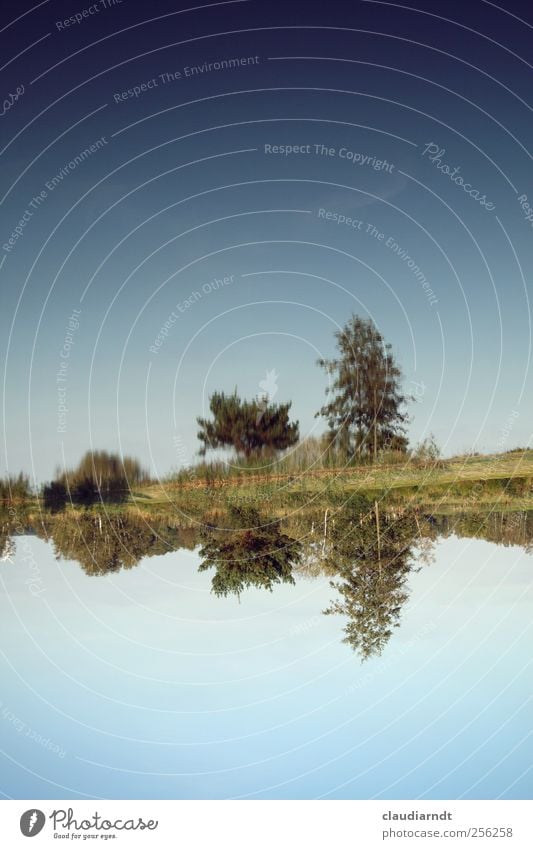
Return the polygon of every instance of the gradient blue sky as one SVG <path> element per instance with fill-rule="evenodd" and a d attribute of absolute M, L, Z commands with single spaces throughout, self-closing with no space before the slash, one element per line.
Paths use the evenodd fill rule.
<path fill-rule="evenodd" d="M 14 564 L 2 563 L 1 617 L 4 635 L 1 669 L 6 694 L 0 712 L 0 746 L 5 753 L 2 789 L 14 798 L 323 798 L 530 798 L 531 726 L 530 708 L 531 554 L 479 541 L 450 538 L 437 544 L 435 562 L 410 575 L 411 598 L 383 655 L 364 664 L 341 642 L 343 618 L 321 614 L 334 594 L 326 577 L 278 587 L 272 593 L 248 590 L 240 598 L 216 599 L 210 592 L 211 574 L 197 572 L 198 554 L 186 550 L 144 560 L 138 567 L 105 577 L 87 577 L 75 561 L 55 561 L 50 546 L 34 537 L 18 538 Z M 29 588 L 31 554 L 39 567 L 39 593 L 32 595 Z M 33 740 L 28 728 L 50 741 L 51 751 Z"/>
<path fill-rule="evenodd" d="M 323 402 L 326 380 L 316 365 L 317 356 L 333 354 L 333 332 L 354 312 L 372 316 L 400 359 L 408 392 L 423 382 L 424 394 L 412 408 L 411 440 L 415 442 L 432 431 L 447 453 L 470 449 L 491 450 L 527 443 L 532 427 L 529 290 L 533 253 L 532 230 L 517 199 L 531 186 L 527 25 L 514 16 L 526 14 L 519 3 L 506 4 L 507 13 L 488 3 L 421 3 L 417 13 L 393 3 L 329 3 L 312 10 L 303 4 L 245 2 L 221 4 L 182 14 L 175 3 L 138 4 L 125 2 L 60 31 L 55 23 L 79 10 L 71 4 L 48 2 L 9 25 L 21 12 L 20 4 L 6 3 L 3 90 L 7 94 L 24 85 L 24 92 L 3 117 L 0 180 L 3 246 L 37 193 L 78 154 L 102 136 L 107 143 L 67 175 L 35 211 L 12 250 L 1 250 L 4 435 L 2 469 L 31 471 L 39 481 L 52 475 L 56 464 L 75 462 L 89 445 L 134 453 L 158 475 L 193 458 L 198 447 L 195 421 L 215 388 L 256 396 L 269 369 L 278 373 L 276 400 L 291 400 L 303 434 L 323 428 L 313 415 Z M 258 64 L 162 83 L 125 102 L 114 102 L 116 93 L 185 67 L 240 56 L 260 56 Z M 57 433 L 57 375 L 68 318 L 74 308 L 82 311 L 68 365 L 66 432 Z M 430 141 L 447 151 L 442 159 L 496 204 L 494 212 L 484 209 L 421 154 Z M 336 155 L 266 156 L 264 144 L 321 144 L 336 149 Z M 391 236 L 422 270 L 439 302 L 431 304 L 412 271 L 384 243 Z M 197 290 L 203 295 L 182 312 L 156 356 L 149 349 L 170 314 Z M 392 163 L 391 173 L 340 159 L 341 147 Z M 318 218 L 321 207 L 363 221 L 361 231 Z M 205 294 L 203 285 L 232 274 L 232 284 Z M 517 412 L 510 436 L 501 438 L 512 410 Z M 381 242 L 365 231 L 369 223 L 386 235 Z"/>

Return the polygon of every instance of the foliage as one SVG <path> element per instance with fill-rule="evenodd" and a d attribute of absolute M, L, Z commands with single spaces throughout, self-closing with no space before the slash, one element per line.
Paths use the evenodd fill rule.
<path fill-rule="evenodd" d="M 276 464 L 275 472 L 304 472 L 310 469 L 328 469 L 340 466 L 347 460 L 339 451 L 335 441 L 330 439 L 328 433 L 318 437 L 308 436 L 284 454 Z"/>
<path fill-rule="evenodd" d="M 365 660 L 372 656 L 381 654 L 400 621 L 401 610 L 408 599 L 407 578 L 411 570 L 411 552 L 421 530 L 412 515 L 391 516 L 386 514 L 380 515 L 378 506 L 367 501 L 342 513 L 335 523 L 327 551 L 327 559 L 330 569 L 335 568 L 340 579 L 330 584 L 338 591 L 340 598 L 334 600 L 324 612 L 328 614 L 340 614 L 347 617 L 344 641 Z"/>
<path fill-rule="evenodd" d="M 171 527 L 164 523 L 148 523 L 136 517 L 131 516 L 121 510 L 119 513 L 105 512 L 99 508 L 76 513 L 72 512 L 46 519 L 43 526 L 45 536 L 53 542 L 56 556 L 78 561 L 86 573 L 91 576 L 107 574 L 136 566 L 143 557 L 161 554 L 183 547 L 192 548 L 197 542 L 196 538 L 192 541 L 179 528 Z"/>
<path fill-rule="evenodd" d="M 504 546 L 523 546 L 529 554 L 533 549 L 533 511 L 528 510 L 508 512 L 496 511 L 492 510 L 488 513 L 476 512 L 459 513 L 451 516 L 443 515 L 434 517 L 434 535 L 466 537 L 483 539 Z"/>
<path fill-rule="evenodd" d="M 301 554 L 299 542 L 282 533 L 279 520 L 266 520 L 252 507 L 230 506 L 228 513 L 228 529 L 217 531 L 211 528 L 204 532 L 204 542 L 199 555 L 204 559 L 198 571 L 215 568 L 216 572 L 212 580 L 212 590 L 215 595 L 226 596 L 232 593 L 238 595 L 245 589 L 253 586 L 271 591 L 275 583 L 295 583 L 292 574 L 293 565 L 299 561 Z"/>
<path fill-rule="evenodd" d="M 21 472 L 17 475 L 9 475 L 0 479 L 0 502 L 7 503 L 11 501 L 22 501 L 29 500 L 32 496 L 32 491 L 28 476 Z"/>
<path fill-rule="evenodd" d="M 60 509 L 61 501 L 66 502 L 68 497 L 73 503 L 88 505 L 98 502 L 117 503 L 125 500 L 134 485 L 148 481 L 148 474 L 141 466 L 138 460 L 127 456 L 121 457 L 117 454 L 105 451 L 87 451 L 76 468 L 59 474 L 55 481 L 45 486 L 42 497 L 55 509 Z"/>
<path fill-rule="evenodd" d="M 319 359 L 319 363 L 332 378 L 331 385 L 325 390 L 330 399 L 317 414 L 327 419 L 331 438 L 345 454 L 362 456 L 369 453 L 376 460 L 379 449 L 406 450 L 407 444 L 403 425 L 408 419 L 402 409 L 408 398 L 402 394 L 401 385 L 402 373 L 394 358 L 390 344 L 386 343 L 372 320 L 353 315 L 344 328 L 335 334 L 339 356 L 334 359 Z"/>
<path fill-rule="evenodd" d="M 68 491 L 65 482 L 61 480 L 56 480 L 44 485 L 42 491 L 44 508 L 53 512 L 58 512 L 64 509 L 68 500 Z"/>
<path fill-rule="evenodd" d="M 429 465 L 436 464 L 439 462 L 441 455 L 440 449 L 433 434 L 429 434 L 423 441 L 419 442 L 411 452 L 411 456 L 414 461 L 424 465 Z"/>
<path fill-rule="evenodd" d="M 203 444 L 200 452 L 203 456 L 209 448 L 233 447 L 237 453 L 248 457 L 264 454 L 271 454 L 295 444 L 300 436 L 298 422 L 290 423 L 289 418 L 290 402 L 282 404 L 269 403 L 267 399 L 247 401 L 240 398 L 236 391 L 231 395 L 227 395 L 223 392 L 215 392 L 210 399 L 210 408 L 213 418 L 209 420 L 198 417 L 197 422 L 200 427 L 198 438 Z"/>

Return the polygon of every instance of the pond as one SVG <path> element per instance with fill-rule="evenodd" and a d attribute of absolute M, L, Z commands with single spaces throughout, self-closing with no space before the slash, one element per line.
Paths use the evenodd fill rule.
<path fill-rule="evenodd" d="M 313 798 L 362 799 L 531 798 L 531 629 L 533 516 L 525 513 L 480 517 L 426 517 L 415 533 L 411 518 L 381 519 L 380 525 L 344 516 L 331 521 L 326 533 L 317 520 L 298 540 L 284 532 L 284 525 L 234 521 L 229 530 L 184 531 L 89 515 L 71 526 L 63 516 L 5 538 L 1 577 L 2 664 L 1 747 L 6 756 L 2 791 L 13 798 Z"/>

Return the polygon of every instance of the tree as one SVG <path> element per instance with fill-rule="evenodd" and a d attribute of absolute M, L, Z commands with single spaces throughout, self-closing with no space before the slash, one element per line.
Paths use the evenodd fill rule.
<path fill-rule="evenodd" d="M 299 562 L 301 555 L 301 544 L 280 531 L 280 519 L 265 519 L 252 507 L 230 506 L 228 513 L 228 523 L 231 528 L 221 531 L 206 527 L 203 533 L 204 543 L 200 551 L 203 561 L 199 568 L 200 572 L 214 567 L 216 571 L 212 579 L 212 591 L 216 596 L 240 595 L 243 590 L 251 586 L 272 591 L 274 584 L 285 583 L 295 584 L 292 574 L 293 566 Z"/>
<path fill-rule="evenodd" d="M 110 502 L 119 502 L 125 500 L 132 486 L 148 479 L 148 474 L 141 466 L 138 460 L 127 456 L 122 457 L 116 454 L 105 451 L 88 451 L 74 470 L 68 470 L 58 476 L 56 480 L 50 484 L 48 489 L 54 485 L 57 492 L 64 486 L 73 502 L 88 505 L 99 501 Z"/>
<path fill-rule="evenodd" d="M 44 485 L 42 491 L 44 508 L 54 513 L 64 510 L 68 500 L 68 491 L 65 482 L 61 480 L 56 480 Z"/>
<path fill-rule="evenodd" d="M 412 550 L 420 538 L 420 529 L 413 516 L 408 514 L 398 517 L 380 515 L 378 504 L 368 502 L 342 512 L 337 518 L 327 552 L 328 571 L 335 570 L 339 579 L 330 583 L 339 595 L 323 613 L 346 616 L 343 642 L 347 643 L 364 661 L 373 656 L 381 654 L 400 622 L 401 610 L 409 598 L 407 580 L 412 569 Z"/>
<path fill-rule="evenodd" d="M 243 454 L 247 458 L 254 455 L 269 454 L 290 447 L 299 440 L 299 423 L 289 421 L 290 402 L 281 404 L 269 403 L 268 398 L 256 399 L 251 401 L 241 400 L 236 391 L 231 395 L 227 395 L 223 392 L 215 392 L 210 398 L 210 408 L 213 418 L 209 420 L 198 417 L 197 422 L 200 427 L 198 438 L 203 444 L 200 452 L 203 456 L 209 448 L 233 447 L 238 454 Z"/>
<path fill-rule="evenodd" d="M 0 479 L 0 503 L 7 503 L 13 501 L 17 501 L 22 503 L 30 499 L 32 495 L 31 485 L 28 477 L 25 473 L 21 472 L 17 475 L 9 475 Z"/>
<path fill-rule="evenodd" d="M 339 353 L 338 359 L 321 359 L 317 362 L 333 379 L 326 391 L 331 400 L 315 415 L 327 418 L 331 439 L 348 456 L 369 454 L 376 460 L 378 451 L 387 447 L 406 450 L 407 446 L 403 424 L 409 420 L 402 407 L 410 399 L 401 392 L 402 373 L 394 357 L 390 344 L 386 343 L 372 320 L 353 315 L 344 328 L 335 334 Z"/>
<path fill-rule="evenodd" d="M 100 511 L 88 511 L 80 514 L 68 514 L 47 518 L 45 525 L 46 538 L 53 542 L 56 557 L 77 561 L 87 575 L 100 576 L 136 566 L 143 557 L 175 549 L 173 545 L 165 546 L 160 544 L 160 537 L 155 529 L 142 520 L 130 517 L 127 513 L 117 515 Z"/>

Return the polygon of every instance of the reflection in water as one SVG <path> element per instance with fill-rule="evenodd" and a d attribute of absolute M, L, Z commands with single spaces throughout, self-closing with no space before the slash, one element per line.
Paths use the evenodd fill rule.
<path fill-rule="evenodd" d="M 0 561 L 7 561 L 11 562 L 15 554 L 16 548 L 15 536 L 20 535 L 33 533 L 32 524 L 26 508 L 23 503 L 9 506 L 5 505 L 0 509 Z"/>
<path fill-rule="evenodd" d="M 136 566 L 157 542 L 157 537 L 148 526 L 134 522 L 124 516 L 103 516 L 88 513 L 77 518 L 74 529 L 70 522 L 60 520 L 54 523 L 52 537 L 56 554 L 66 559 L 77 559 L 87 575 L 100 575 Z"/>
<path fill-rule="evenodd" d="M 228 527 L 224 530 L 209 528 L 203 532 L 203 545 L 199 552 L 203 561 L 199 567 L 200 572 L 214 567 L 216 572 L 212 579 L 212 590 L 215 595 L 226 596 L 233 593 L 239 596 L 243 590 L 252 586 L 272 591 L 273 585 L 280 583 L 294 583 L 292 572 L 294 565 L 300 560 L 302 544 L 280 531 L 280 520 L 266 520 L 253 508 L 230 507 L 227 521 Z"/>
<path fill-rule="evenodd" d="M 196 543 L 186 531 L 160 524 L 157 527 L 127 514 L 109 514 L 85 512 L 72 518 L 65 516 L 43 524 L 43 536 L 52 540 L 56 556 L 72 560 L 77 560 L 87 575 L 103 575 L 137 566 L 143 557 L 159 555 L 183 548 L 193 548 Z"/>
<path fill-rule="evenodd" d="M 292 520 L 266 517 L 251 507 L 230 507 L 221 528 L 211 524 L 190 528 L 177 527 L 166 521 L 144 521 L 140 516 L 124 511 L 109 513 L 98 511 L 47 513 L 38 518 L 14 516 L 6 512 L 0 516 L 0 549 L 3 560 L 12 559 L 16 537 L 32 528 L 33 533 L 53 544 L 56 557 L 77 561 L 87 575 L 100 576 L 136 566 L 145 557 L 163 554 L 183 548 L 191 550 L 199 547 L 200 572 L 214 569 L 211 581 L 212 592 L 217 596 L 240 595 L 250 587 L 272 591 L 275 584 L 294 584 L 294 575 L 313 577 L 328 576 L 337 595 L 323 612 L 344 617 L 344 640 L 362 660 L 381 654 L 400 622 L 402 609 L 409 598 L 408 575 L 431 562 L 432 543 L 440 536 L 478 537 L 506 545 L 521 545 L 529 551 L 533 546 L 533 512 L 423 516 L 412 511 L 380 512 L 379 505 L 358 497 L 349 506 Z"/>
<path fill-rule="evenodd" d="M 193 550 L 198 544 L 197 534 L 192 529 L 175 527 L 163 522 L 155 524 L 146 522 L 140 518 L 127 513 L 84 512 L 80 513 L 68 512 L 59 514 L 54 510 L 49 513 L 38 515 L 18 512 L 14 517 L 6 512 L 0 514 L 0 550 L 2 560 L 12 559 L 12 554 L 15 550 L 17 537 L 24 535 L 35 535 L 52 545 L 57 559 L 76 560 L 87 575 L 101 575 L 135 567 L 144 557 L 163 554 L 183 548 Z"/>
<path fill-rule="evenodd" d="M 483 514 L 470 513 L 448 516 L 437 516 L 432 519 L 433 535 L 449 536 L 454 534 L 460 537 L 478 538 L 506 546 L 515 545 L 523 547 L 529 553 L 533 547 L 533 511 L 520 511 L 518 512 L 493 512 L 487 515 Z"/>
<path fill-rule="evenodd" d="M 11 561 L 15 552 L 15 544 L 10 527 L 7 523 L 0 526 L 0 559 L 4 561 Z"/>

